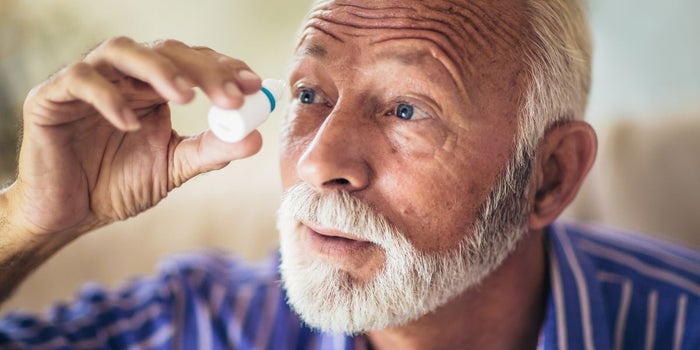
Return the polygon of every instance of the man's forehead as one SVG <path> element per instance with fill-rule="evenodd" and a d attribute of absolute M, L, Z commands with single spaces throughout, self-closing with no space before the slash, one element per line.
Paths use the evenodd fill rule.
<path fill-rule="evenodd" d="M 473 62 L 475 58 L 505 54 L 521 43 L 524 30 L 523 11 L 522 7 L 524 0 L 485 1 L 425 0 L 403 0 L 399 1 L 391 0 L 336 0 L 332 1 L 317 1 L 310 12 L 302 30 L 300 45 L 310 30 L 320 31 L 338 41 L 343 42 L 349 38 L 361 36 L 370 36 L 373 42 L 378 42 L 404 38 L 423 39 L 434 43 L 457 63 L 463 66 Z M 324 53 L 315 47 L 315 53 Z"/>
<path fill-rule="evenodd" d="M 463 74 L 453 63 L 445 59 L 444 55 L 435 54 L 434 46 L 416 45 L 412 42 L 398 41 L 391 42 L 386 45 L 379 45 L 376 50 L 357 50 L 357 47 L 349 47 L 333 40 L 322 34 L 312 33 L 304 38 L 297 51 L 297 58 L 301 63 L 306 56 L 330 66 L 348 68 L 353 71 L 369 74 L 379 67 L 385 74 L 392 69 L 399 69 L 410 68 L 414 74 L 418 72 L 430 77 L 431 81 L 443 83 L 465 93 L 465 88 L 458 77 Z"/>

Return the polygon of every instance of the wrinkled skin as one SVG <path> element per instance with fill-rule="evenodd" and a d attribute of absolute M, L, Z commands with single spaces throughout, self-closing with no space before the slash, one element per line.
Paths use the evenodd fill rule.
<path fill-rule="evenodd" d="M 423 251 L 440 251 L 455 245 L 471 227 L 477 207 L 482 203 L 513 150 L 523 66 L 512 25 L 518 25 L 518 16 L 486 28 L 466 23 L 473 15 L 465 10 L 447 12 L 455 6 L 446 1 L 435 4 L 393 1 L 366 2 L 370 5 L 338 1 L 315 9 L 302 33 L 290 81 L 294 98 L 304 89 L 311 88 L 323 97 L 321 102 L 310 105 L 294 102 L 286 124 L 281 162 L 284 188 L 303 180 L 320 191 L 341 189 L 349 191 L 371 205 L 409 235 L 412 243 Z M 403 120 L 393 115 L 398 103 L 411 103 L 418 111 L 413 120 Z M 359 257 L 354 265 L 375 268 L 381 265 L 382 257 L 379 251 L 373 257 Z M 484 13 L 474 5 L 474 13 Z M 508 12 L 496 16 L 508 17 Z M 462 36 L 456 33 L 468 29 Z"/>
<path fill-rule="evenodd" d="M 524 1 L 325 1 L 317 4 L 302 30 L 289 82 L 294 100 L 286 121 L 282 139 L 281 168 L 284 189 L 304 181 L 320 192 L 343 190 L 367 203 L 405 233 L 416 248 L 428 252 L 446 251 L 471 232 L 478 206 L 483 203 L 509 158 L 513 156 L 518 123 L 518 114 L 527 78 L 522 46 L 531 30 L 523 17 Z M 572 122 L 551 132 L 538 150 L 530 193 L 531 218 L 528 235 L 510 257 L 479 288 L 468 291 L 429 315 L 408 324 L 367 334 L 375 348 L 534 348 L 544 310 L 545 263 L 542 231 L 572 199 L 595 154 L 595 135 L 585 123 Z M 357 280 L 369 280 L 382 266 L 385 258 L 381 248 L 375 246 L 336 258 L 309 248 L 309 258 L 325 259 L 349 272 Z M 413 120 L 397 118 L 397 105 L 407 103 L 416 107 Z M 313 103 L 301 103 L 309 89 L 315 92 Z M 299 226 L 299 235 L 311 228 Z"/>
<path fill-rule="evenodd" d="M 520 4 L 466 3 L 460 9 L 448 2 L 358 1 L 336 1 L 317 5 L 302 32 L 289 82 L 295 100 L 286 121 L 282 144 L 281 163 L 283 186 L 287 188 L 302 180 L 319 191 L 345 190 L 369 204 L 407 234 L 412 244 L 421 251 L 439 252 L 454 246 L 471 231 L 477 209 L 485 200 L 497 177 L 514 151 L 518 109 L 525 77 L 520 44 L 525 27 L 519 14 Z M 466 293 L 448 306 L 409 325 L 370 333 L 372 344 L 389 348 L 427 348 L 442 344 L 454 348 L 483 345 L 508 347 L 514 344 L 468 331 L 470 324 L 497 320 L 500 324 L 491 329 L 507 329 L 519 346 L 532 345 L 536 339 L 544 273 L 541 241 L 534 235 L 514 256 L 531 267 L 527 273 L 509 268 L 510 262 L 485 284 L 498 285 L 506 278 L 517 284 L 522 276 L 531 276 L 522 295 L 530 305 L 497 291 L 484 298 L 476 292 Z M 380 247 L 372 247 L 336 259 L 320 256 L 343 268 L 359 280 L 370 279 L 382 266 L 385 257 Z M 498 320 L 500 313 L 474 304 L 476 298 L 481 303 L 504 296 L 503 306 L 521 309 L 508 315 L 513 321 L 523 316 L 535 321 L 525 326 Z M 414 118 L 408 121 L 397 117 L 395 111 L 400 102 L 415 106 Z M 299 96 L 310 89 L 316 92 L 314 104 L 299 103 Z"/>

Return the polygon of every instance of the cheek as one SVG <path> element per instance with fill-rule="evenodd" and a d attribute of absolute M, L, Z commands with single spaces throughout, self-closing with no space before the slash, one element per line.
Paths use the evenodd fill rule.
<path fill-rule="evenodd" d="M 445 127 L 438 122 L 433 120 L 423 120 L 406 122 L 388 118 L 388 120 L 381 120 L 378 124 L 386 143 L 390 148 L 391 153 L 403 158 L 419 160 L 432 159 L 438 147 L 445 142 L 449 134 Z"/>
<path fill-rule="evenodd" d="M 388 204 L 382 210 L 407 234 L 410 241 L 421 251 L 443 251 L 454 246 L 472 231 L 478 210 L 487 197 L 499 173 L 504 155 L 498 145 L 487 142 L 490 138 L 484 133 L 460 133 L 439 132 L 425 137 L 409 137 L 398 145 L 399 151 L 379 164 L 377 168 L 378 178 L 377 186 Z M 400 135 L 412 135 L 407 132 Z"/>
<path fill-rule="evenodd" d="M 298 161 L 313 139 L 323 120 L 316 117 L 303 116 L 293 107 L 291 107 L 283 123 L 280 141 L 280 165 L 281 177 L 283 189 L 286 189 L 300 181 L 296 168 Z"/>
<path fill-rule="evenodd" d="M 384 175 L 377 178 L 376 188 L 381 191 L 386 203 L 384 208 L 378 208 L 388 216 L 390 220 L 404 232 L 409 240 L 418 250 L 428 252 L 443 251 L 453 247 L 469 233 L 473 225 L 477 209 L 485 197 L 485 186 L 467 173 L 457 178 L 452 175 L 459 172 L 454 169 L 454 164 L 441 163 L 434 160 L 418 160 L 414 158 L 409 161 L 397 162 L 385 162 Z"/>

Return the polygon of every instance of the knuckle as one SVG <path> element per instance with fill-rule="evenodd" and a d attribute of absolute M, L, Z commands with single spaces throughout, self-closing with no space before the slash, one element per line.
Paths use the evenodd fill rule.
<path fill-rule="evenodd" d="M 247 67 L 242 61 L 226 56 L 222 55 L 217 57 L 215 61 L 218 74 L 221 74 L 225 76 L 235 76 L 236 72 Z"/>
<path fill-rule="evenodd" d="M 217 63 L 224 65 L 232 66 L 236 66 L 237 67 L 242 65 L 240 61 L 231 57 L 223 55 L 222 55 L 217 58 Z"/>
<path fill-rule="evenodd" d="M 111 38 L 102 42 L 89 52 L 85 56 L 83 60 L 96 62 L 104 60 L 105 52 L 110 52 L 136 44 L 131 38 L 123 36 L 118 37 Z"/>
<path fill-rule="evenodd" d="M 106 104 L 114 108 L 118 108 L 124 106 L 125 102 L 122 96 L 116 93 L 109 89 L 102 89 L 93 92 L 95 96 L 94 96 L 97 100 L 102 101 Z"/>
<path fill-rule="evenodd" d="M 194 49 L 196 51 L 207 54 L 218 54 L 217 52 L 209 47 L 203 46 L 193 46 L 192 49 Z"/>
<path fill-rule="evenodd" d="M 126 46 L 130 46 L 135 44 L 134 40 L 128 37 L 124 36 L 119 36 L 117 37 L 111 38 L 103 42 L 101 46 L 102 48 L 107 49 L 111 49 L 122 48 Z"/>
<path fill-rule="evenodd" d="M 166 50 L 187 47 L 184 43 L 178 40 L 172 39 L 162 39 L 164 40 L 159 40 L 152 43 L 151 46 L 152 47 L 157 50 L 159 49 Z"/>
<path fill-rule="evenodd" d="M 173 78 L 178 75 L 180 71 L 173 62 L 168 59 L 164 57 L 153 57 L 154 63 L 153 68 L 154 72 L 167 78 Z"/>
<path fill-rule="evenodd" d="M 92 67 L 88 64 L 84 62 L 78 62 L 70 65 L 63 70 L 62 74 L 63 78 L 72 81 L 77 81 L 82 80 L 86 78 L 92 74 Z"/>

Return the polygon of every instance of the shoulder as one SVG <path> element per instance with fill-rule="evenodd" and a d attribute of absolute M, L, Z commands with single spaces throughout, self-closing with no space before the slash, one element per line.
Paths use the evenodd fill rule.
<path fill-rule="evenodd" d="M 550 253 L 554 290 L 559 289 L 566 300 L 580 300 L 581 309 L 587 309 L 588 319 L 584 323 L 589 323 L 596 319 L 605 322 L 606 333 L 610 335 L 612 343 L 632 348 L 643 347 L 662 347 L 693 348 L 700 343 L 700 334 L 693 330 L 700 321 L 700 253 L 689 248 L 633 232 L 599 225 L 590 225 L 571 222 L 557 222 L 549 227 Z"/>
<path fill-rule="evenodd" d="M 550 227 L 550 235 L 557 248 L 563 250 L 564 255 L 573 254 L 590 268 L 595 269 L 599 279 L 611 274 L 634 279 L 637 283 L 651 287 L 675 289 L 680 292 L 684 292 L 700 296 L 700 252 L 691 249 L 686 247 L 634 232 L 600 225 L 591 225 L 572 222 L 557 222 Z"/>

